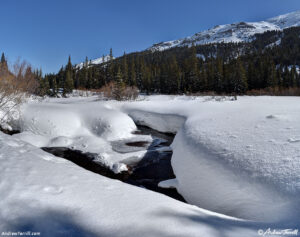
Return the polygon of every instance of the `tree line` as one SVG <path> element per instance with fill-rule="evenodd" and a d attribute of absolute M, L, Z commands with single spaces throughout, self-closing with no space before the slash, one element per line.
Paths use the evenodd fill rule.
<path fill-rule="evenodd" d="M 45 75 L 42 81 L 43 85 L 51 95 L 61 91 L 64 95 L 74 89 L 98 89 L 114 81 L 120 82 L 120 74 L 122 82 L 130 86 L 137 86 L 141 92 L 148 93 L 174 94 L 208 92 L 243 94 L 250 90 L 255 90 L 267 88 L 293 88 L 300 87 L 300 79 L 298 69 L 300 62 L 300 26 L 282 31 L 272 31 L 257 35 L 254 41 L 246 43 L 224 43 L 174 48 L 164 51 L 146 51 L 133 53 L 114 59 L 111 48 L 108 61 L 98 65 L 91 65 L 87 58 L 82 68 L 73 66 L 70 57 L 66 66 L 62 67 L 58 73 Z"/>

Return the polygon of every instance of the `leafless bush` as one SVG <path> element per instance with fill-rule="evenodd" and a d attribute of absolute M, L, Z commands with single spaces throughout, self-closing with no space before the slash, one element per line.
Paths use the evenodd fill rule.
<path fill-rule="evenodd" d="M 116 83 L 112 82 L 109 83 L 101 88 L 100 91 L 103 96 L 107 99 L 113 99 L 121 101 L 128 100 L 136 100 L 137 96 L 138 98 L 139 93 L 138 89 L 136 87 L 132 87 L 126 86 L 120 88 Z"/>
<path fill-rule="evenodd" d="M 300 96 L 300 88 L 289 88 L 275 87 L 273 88 L 269 87 L 269 88 L 253 90 L 248 91 L 247 94 L 247 95 L 258 96 L 263 95 L 280 96 Z"/>
<path fill-rule="evenodd" d="M 19 60 L 12 66 L 12 70 L 8 70 L 7 68 L 0 67 L 0 112 L 1 110 L 0 119 L 0 125 L 3 121 L 3 120 L 10 116 L 13 111 L 15 111 L 28 95 L 34 93 L 38 87 L 38 83 L 32 70 L 30 65 L 25 62 L 20 62 Z"/>

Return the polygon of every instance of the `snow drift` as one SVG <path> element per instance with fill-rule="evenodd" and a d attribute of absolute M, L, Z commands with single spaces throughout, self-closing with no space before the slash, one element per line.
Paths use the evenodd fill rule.
<path fill-rule="evenodd" d="M 173 150 L 172 165 L 177 178 L 177 189 L 188 202 L 205 208 L 230 215 L 254 220 L 273 221 L 289 220 L 295 222 L 300 213 L 297 208 L 299 203 L 300 185 L 300 164 L 299 160 L 300 148 L 299 144 L 300 124 L 300 100 L 296 97 L 241 97 L 236 101 L 210 101 L 204 98 L 196 100 L 181 100 L 175 99 L 158 103 L 154 101 L 141 102 L 136 105 L 127 105 L 128 114 L 131 115 L 133 110 L 139 108 L 139 115 L 133 114 L 134 119 L 160 130 L 172 132 L 178 124 L 172 129 L 168 128 L 173 124 L 169 122 L 156 125 L 148 121 L 150 117 L 157 117 L 151 121 L 163 120 L 165 115 L 175 114 L 174 121 L 179 114 L 187 119 L 179 129 L 172 146 Z"/>
<path fill-rule="evenodd" d="M 49 154 L 31 145 L 0 132 L 0 221 L 0 232 L 40 232 L 41 236 L 49 237 L 58 236 L 71 236 L 80 237 L 84 236 L 117 237 L 143 236 L 147 237 L 160 236 L 184 236 L 188 237 L 205 236 L 225 236 L 229 237 L 236 236 L 255 236 L 260 224 L 246 222 L 208 211 L 177 201 L 166 196 L 101 176 L 83 169 L 68 161 Z"/>
<path fill-rule="evenodd" d="M 118 173 L 127 168 L 122 162 L 129 157 L 142 158 L 145 151 L 135 151 L 128 153 L 118 153 L 116 148 L 112 149 L 112 145 L 117 146 L 120 140 L 136 139 L 132 133 L 136 128 L 134 122 L 165 132 L 178 132 L 172 145 L 173 150 L 172 165 L 177 179 L 173 183 L 188 202 L 213 211 L 237 217 L 254 220 L 275 222 L 290 221 L 295 222 L 299 216 L 298 208 L 300 189 L 300 164 L 299 160 L 300 148 L 300 99 L 296 97 L 239 97 L 237 102 L 225 97 L 195 97 L 179 96 L 175 97 L 165 96 L 151 96 L 142 101 L 131 102 L 95 101 L 91 99 L 58 99 L 40 103 L 32 103 L 24 107 L 23 115 L 19 125 L 23 133 L 14 136 L 37 146 L 63 146 L 99 154 L 99 160 Z"/>
<path fill-rule="evenodd" d="M 120 154 L 113 151 L 110 143 L 116 140 L 134 138 L 132 132 L 136 130 L 136 126 L 129 116 L 116 110 L 111 108 L 109 105 L 93 101 L 78 102 L 78 99 L 71 98 L 72 103 L 64 103 L 64 99 L 58 99 L 51 102 L 33 103 L 24 106 L 21 118 L 19 122 L 19 128 L 22 132 L 13 136 L 34 145 L 40 147 L 65 147 L 98 154 L 98 161 L 117 172 L 126 170 L 126 166 L 118 162 L 131 156 L 142 157 L 146 151 L 135 152 L 124 154 Z M 152 141 L 150 137 L 145 139 Z"/>

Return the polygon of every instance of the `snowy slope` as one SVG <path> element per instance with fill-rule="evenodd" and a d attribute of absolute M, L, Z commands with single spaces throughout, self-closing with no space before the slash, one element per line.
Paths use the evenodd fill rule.
<path fill-rule="evenodd" d="M 192 36 L 177 40 L 163 42 L 156 44 L 147 49 L 153 51 L 158 50 L 160 51 L 179 46 L 191 46 L 192 44 L 199 45 L 211 43 L 218 43 L 225 42 L 223 43 L 236 42 L 245 42 L 253 40 L 255 34 L 263 33 L 267 31 L 278 30 L 282 30 L 289 27 L 300 26 L 300 11 L 296 11 L 288 14 L 282 15 L 269 19 L 265 21 L 255 22 L 242 22 L 230 24 L 222 25 L 215 26 L 215 27 L 205 31 L 197 33 Z"/>
<path fill-rule="evenodd" d="M 267 20 L 268 22 L 277 26 L 282 29 L 299 26 L 300 22 L 300 11 L 296 11 L 286 14 L 282 15 L 272 18 L 271 18 Z"/>
<path fill-rule="evenodd" d="M 198 208 L 175 200 L 163 195 L 101 176 L 85 170 L 68 161 L 53 156 L 29 144 L 13 138 L 0 132 L 0 229 L 1 233 L 14 233 L 31 231 L 32 232 L 39 232 L 42 237 L 66 236 L 79 237 L 93 236 L 106 237 L 130 237 L 134 236 L 153 237 L 173 237 L 222 236 L 226 237 L 239 236 L 257 236 L 257 230 L 261 228 L 265 229 L 269 227 L 262 224 L 253 223 L 239 220 Z"/>
<path fill-rule="evenodd" d="M 110 56 L 108 55 L 106 55 L 106 56 L 98 58 L 88 61 L 88 66 L 101 64 L 109 61 L 110 60 Z M 75 67 L 79 69 L 82 69 L 85 63 L 86 62 L 82 62 L 78 64 Z"/>

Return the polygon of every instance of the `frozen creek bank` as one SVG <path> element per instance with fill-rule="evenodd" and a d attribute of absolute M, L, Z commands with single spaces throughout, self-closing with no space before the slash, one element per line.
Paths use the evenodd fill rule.
<path fill-rule="evenodd" d="M 122 164 L 126 164 L 128 170 L 125 170 L 119 173 L 114 172 L 101 163 L 97 162 L 97 154 L 93 153 L 84 153 L 78 150 L 62 147 L 44 147 L 41 149 L 58 157 L 61 157 L 71 161 L 87 170 L 113 179 L 117 179 L 126 183 L 161 193 L 181 201 L 185 202 L 181 195 L 177 192 L 175 187 L 166 186 L 166 183 L 172 182 L 175 177 L 171 164 L 172 151 L 169 146 L 172 143 L 174 136 L 173 134 L 166 134 L 160 133 L 147 127 L 138 126 L 137 134 L 141 135 L 143 134 L 152 136 L 153 140 L 151 144 L 145 141 L 140 141 L 130 142 L 125 140 L 114 142 L 112 144 L 113 149 L 119 152 L 124 153 L 129 152 L 133 149 L 147 150 L 142 159 L 133 160 L 135 159 L 122 160 Z M 164 182 L 164 187 L 159 185 Z"/>
<path fill-rule="evenodd" d="M 14 136 L 39 147 L 63 146 L 99 154 L 99 162 L 104 163 L 117 173 L 127 168 L 122 161 L 143 158 L 144 151 L 136 151 L 125 153 L 121 156 L 112 149 L 111 142 L 123 139 L 135 139 L 133 132 L 136 128 L 133 120 L 139 124 L 146 125 L 162 132 L 178 132 L 172 145 L 173 149 L 172 165 L 178 181 L 173 183 L 188 202 L 210 210 L 238 217 L 263 221 L 281 222 L 290 219 L 295 225 L 299 215 L 298 207 L 300 184 L 300 142 L 300 99 L 296 97 L 241 97 L 236 101 L 225 100 L 221 101 L 209 100 L 205 97 L 200 98 L 157 96 L 152 96 L 143 101 L 126 103 L 95 101 L 91 99 L 73 99 L 63 100 L 55 99 L 39 104 L 30 104 L 24 107 L 23 115 L 19 125 L 23 133 Z M 147 135 L 144 140 L 152 140 Z"/>

